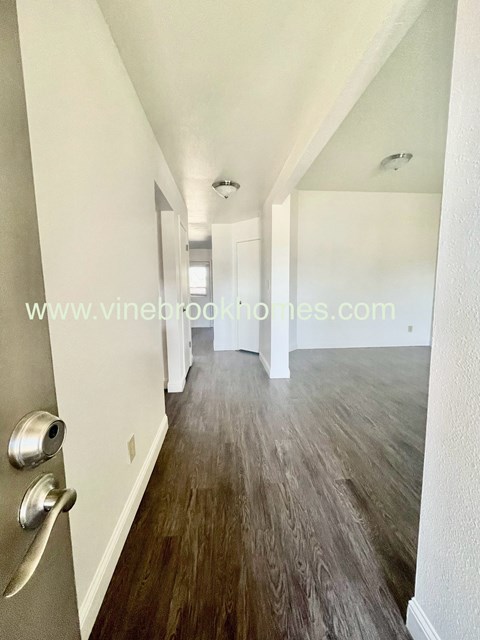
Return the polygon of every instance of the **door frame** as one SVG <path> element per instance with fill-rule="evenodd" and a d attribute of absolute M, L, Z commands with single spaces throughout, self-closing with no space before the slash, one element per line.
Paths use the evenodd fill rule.
<path fill-rule="evenodd" d="M 160 214 L 162 234 L 163 262 L 165 303 L 172 305 L 173 312 L 171 316 L 166 318 L 167 346 L 168 374 L 167 389 L 169 393 L 183 392 L 188 369 L 185 362 L 184 347 L 184 336 L 183 319 L 177 311 L 178 305 L 182 303 L 181 284 L 181 244 L 180 217 L 174 210 L 162 210 Z"/>
<path fill-rule="evenodd" d="M 180 298 L 185 307 L 190 303 L 190 296 L 189 267 L 190 263 L 189 256 L 189 245 L 188 230 L 180 219 L 178 239 L 179 239 L 179 254 L 180 260 L 179 264 L 180 276 Z M 192 348 L 192 344 L 191 321 L 185 311 L 182 317 L 182 332 L 183 352 L 184 374 L 186 380 L 189 370 L 193 363 Z M 183 301 L 183 282 L 185 285 L 185 294 L 189 301 Z M 187 323 L 187 335 L 185 335 L 185 323 Z M 184 358 L 188 348 L 188 356 L 187 360 Z M 184 253 L 186 253 L 184 266 L 183 259 Z M 183 232 L 185 235 L 183 238 Z M 185 241 L 185 247 L 183 246 Z"/>

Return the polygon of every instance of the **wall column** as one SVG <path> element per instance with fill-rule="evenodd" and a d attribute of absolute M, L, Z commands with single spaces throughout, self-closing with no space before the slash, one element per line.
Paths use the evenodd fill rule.
<path fill-rule="evenodd" d="M 478 114 L 480 99 L 480 5 L 477 0 L 459 0 L 451 104 L 446 155 L 446 165 L 434 315 L 432 357 L 424 475 L 415 597 L 409 605 L 408 627 L 414 639 L 473 640 L 479 637 L 480 621 L 480 577 L 478 564 L 480 555 L 480 393 L 480 165 L 478 154 L 480 139 L 480 120 Z"/>
<path fill-rule="evenodd" d="M 289 344 L 290 318 L 289 314 L 290 266 L 290 211 L 291 203 L 289 195 L 282 204 L 274 204 L 265 207 L 262 219 L 262 301 L 269 306 L 270 314 L 268 318 L 261 323 L 260 340 L 260 359 L 270 378 L 290 378 L 289 361 Z"/>

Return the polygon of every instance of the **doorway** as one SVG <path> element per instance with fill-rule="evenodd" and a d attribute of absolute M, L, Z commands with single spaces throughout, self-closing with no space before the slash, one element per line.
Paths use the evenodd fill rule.
<path fill-rule="evenodd" d="M 201 251 L 207 253 L 207 250 L 192 250 L 191 254 L 189 274 L 190 280 L 190 291 L 191 301 L 193 305 L 199 305 L 193 312 L 191 323 L 192 328 L 209 328 L 213 326 L 210 312 L 209 311 L 212 300 L 211 271 L 211 264 L 210 260 L 199 260 L 194 257 Z"/>
<path fill-rule="evenodd" d="M 337 394 L 333 435 L 341 455 L 342 492 L 358 515 L 374 549 L 386 586 L 403 618 L 414 593 L 427 414 L 428 383 L 436 271 L 455 26 L 455 3 L 442 0 L 428 5 L 298 183 L 292 201 L 291 296 L 298 313 L 292 325 L 290 368 L 293 381 L 309 370 L 313 395 L 322 393 Z M 320 312 L 300 315 L 302 304 Z M 324 375 L 329 362 L 336 363 L 328 377 Z"/>

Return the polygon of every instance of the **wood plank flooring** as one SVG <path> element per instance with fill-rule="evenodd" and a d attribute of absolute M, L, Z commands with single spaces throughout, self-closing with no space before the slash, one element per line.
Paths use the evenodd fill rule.
<path fill-rule="evenodd" d="M 402 617 L 413 591 L 426 414 L 429 348 L 415 348 L 296 351 L 291 358 L 292 380 L 269 380 L 255 355 L 239 352 L 212 352 L 212 330 L 199 328 L 194 334 L 194 361 L 184 393 L 166 396 L 170 429 L 93 631 L 90 640 L 407 640 Z"/>

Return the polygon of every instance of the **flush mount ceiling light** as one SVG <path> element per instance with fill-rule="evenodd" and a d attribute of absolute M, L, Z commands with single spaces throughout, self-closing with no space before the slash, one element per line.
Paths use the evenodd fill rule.
<path fill-rule="evenodd" d="M 240 188 L 240 184 L 233 181 L 227 180 L 220 180 L 222 181 L 217 181 L 212 184 L 212 188 L 216 191 L 216 193 L 222 197 L 222 198 L 227 199 L 233 194 Z"/>
<path fill-rule="evenodd" d="M 381 162 L 381 167 L 385 170 L 390 170 L 397 171 L 407 165 L 413 158 L 413 154 L 409 153 L 397 153 L 399 154 L 394 154 L 387 157 Z"/>

